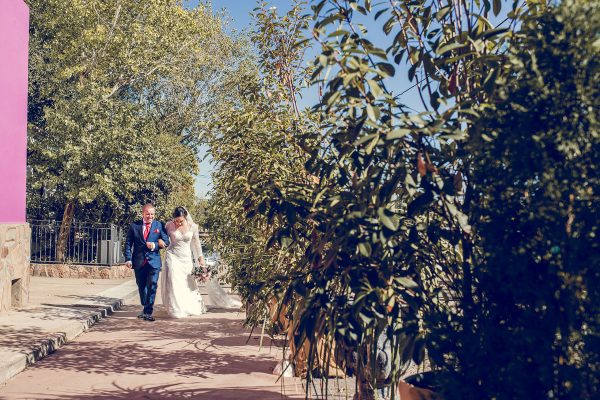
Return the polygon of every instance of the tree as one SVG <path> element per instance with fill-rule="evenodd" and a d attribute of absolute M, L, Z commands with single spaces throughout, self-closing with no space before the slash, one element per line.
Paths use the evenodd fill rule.
<path fill-rule="evenodd" d="M 462 366 L 460 380 L 448 384 L 449 398 L 555 398 L 559 399 L 590 398 L 599 391 L 600 347 L 598 336 L 600 325 L 600 254 L 598 237 L 599 193 L 600 125 L 595 110 L 600 109 L 600 73 L 598 32 L 600 28 L 600 5 L 596 2 L 570 0 L 538 16 L 525 18 L 517 41 L 510 51 L 510 62 L 498 82 L 497 104 L 486 111 L 476 125 L 478 134 L 473 137 L 468 150 L 474 156 L 473 180 L 477 201 L 473 211 L 476 229 L 481 238 L 481 253 L 475 273 L 480 293 L 474 339 L 470 344 L 458 336 L 455 345 Z"/>
<path fill-rule="evenodd" d="M 155 0 L 143 2 L 128 0 L 63 2 L 58 0 L 44 1 L 31 0 L 31 38 L 29 114 L 29 165 L 31 172 L 29 187 L 30 195 L 40 194 L 48 201 L 52 199 L 63 208 L 58 254 L 63 254 L 66 236 L 77 207 L 87 212 L 94 205 L 105 211 L 102 216 L 116 222 L 131 218 L 131 205 L 146 200 L 165 202 L 171 192 L 189 186 L 197 169 L 196 153 L 203 119 L 210 111 L 211 99 L 202 93 L 218 89 L 228 60 L 237 44 L 223 32 L 221 19 L 202 5 L 192 10 L 185 9 L 177 0 Z"/>
<path fill-rule="evenodd" d="M 260 212 L 284 220 L 269 243 L 283 243 L 303 256 L 289 268 L 288 277 L 277 276 L 267 282 L 266 287 L 284 287 L 285 297 L 296 296 L 302 299 L 296 311 L 299 319 L 295 340 L 311 342 L 311 359 L 317 359 L 315 339 L 324 337 L 337 348 L 358 356 L 341 362 L 352 363 L 359 379 L 359 396 L 366 398 L 387 380 L 395 383 L 411 359 L 420 364 L 427 353 L 433 366 L 442 365 L 444 353 L 429 344 L 441 341 L 449 319 L 454 327 L 471 333 L 475 284 L 473 277 L 475 240 L 468 220 L 471 203 L 469 160 L 461 145 L 471 132 L 474 117 L 489 104 L 495 75 L 505 60 L 504 54 L 521 11 L 515 2 L 508 18 L 495 27 L 486 16 L 492 11 L 499 16 L 502 10 L 497 3 L 465 4 L 441 4 L 437 2 L 396 2 L 372 4 L 368 1 L 316 1 L 312 4 L 314 25 L 312 35 L 322 48 L 314 63 L 313 84 L 325 87 L 322 99 L 312 111 L 319 127 L 299 133 L 308 158 L 303 174 L 316 177 L 316 182 L 289 181 Z M 388 88 L 397 73 L 394 64 L 406 67 L 407 80 L 414 82 L 414 95 L 421 97 L 423 112 L 412 111 Z M 383 335 L 391 342 L 391 374 L 383 379 L 372 372 L 375 368 L 377 344 Z M 361 22 L 369 17 L 390 39 L 387 45 L 373 43 Z M 262 192 L 259 186 L 252 195 Z"/>
<path fill-rule="evenodd" d="M 294 345 L 309 343 L 309 360 L 319 360 L 319 339 L 338 350 L 336 360 L 358 375 L 358 398 L 370 398 L 376 388 L 393 387 L 411 360 L 422 365 L 426 359 L 438 379 L 438 390 L 448 398 L 500 398 L 558 396 L 593 393 L 597 382 L 591 376 L 597 369 L 597 273 L 585 265 L 598 263 L 594 250 L 587 256 L 582 249 L 595 249 L 595 181 L 597 129 L 594 111 L 597 107 L 597 39 L 595 23 L 582 21 L 596 9 L 586 2 L 549 6 L 544 2 L 385 2 L 329 0 L 312 2 L 312 37 L 322 48 L 310 71 L 295 70 L 297 82 L 310 72 L 313 85 L 325 89 L 314 109 L 298 113 L 277 106 L 293 104 L 287 96 L 297 90 L 272 90 L 278 72 L 293 64 L 284 41 L 270 40 L 258 48 L 262 60 L 288 60 L 261 64 L 265 80 L 245 78 L 246 99 L 223 114 L 213 149 L 219 159 L 215 182 L 216 205 L 228 216 L 218 226 L 222 245 L 232 262 L 229 278 L 247 301 L 274 296 L 294 304 Z M 283 25 L 264 4 L 257 15 L 259 32 L 281 32 L 297 26 L 294 19 Z M 380 339 L 390 342 L 389 375 L 377 374 Z M 537 335 L 551 349 L 533 363 L 530 349 Z M 392 92 L 400 70 L 412 85 L 409 94 Z M 532 381 L 501 385 L 503 379 L 517 380 L 530 366 L 540 373 Z M 371 41 L 364 20 L 383 31 L 388 40 Z M 306 374 L 326 376 L 329 363 L 310 363 Z M 412 110 L 403 101 L 403 95 L 421 99 L 421 110 Z M 565 100 L 573 118 L 569 123 L 559 123 L 564 113 L 558 102 Z M 264 318 L 264 308 L 251 313 L 253 324 Z M 567 313 L 563 322 L 542 309 Z M 519 227 L 524 233 L 512 237 L 506 227 Z M 302 33 L 296 33 L 298 46 L 306 46 Z M 527 158 L 532 149 L 539 149 L 539 158 Z M 506 258 L 517 263 L 514 270 L 506 266 Z M 514 340 L 515 348 L 497 355 Z M 537 114 L 522 111 L 534 104 Z M 545 207 L 549 204 L 563 204 L 557 210 Z M 501 323 L 510 328 L 506 333 L 496 326 Z M 527 279 L 518 283 L 513 272 Z M 567 169 L 555 163 L 564 160 Z"/>
<path fill-rule="evenodd" d="M 265 251 L 265 246 L 275 231 L 288 225 L 283 219 L 274 219 L 275 214 L 262 215 L 263 211 L 273 206 L 279 193 L 293 181 L 310 182 L 310 177 L 304 172 L 303 165 L 308 158 L 301 147 L 298 132 L 311 123 L 298 109 L 296 97 L 306 76 L 302 63 L 305 46 L 296 44 L 307 24 L 298 1 L 285 16 L 280 16 L 264 2 L 256 10 L 257 24 L 251 38 L 258 51 L 258 56 L 247 58 L 236 80 L 231 82 L 236 96 L 229 98 L 216 110 L 209 143 L 214 162 L 213 183 L 209 209 L 209 221 L 214 243 L 230 267 L 228 279 L 243 298 L 254 306 L 248 312 L 248 321 L 257 323 L 263 319 L 266 304 L 274 295 L 272 289 L 263 285 L 269 277 L 286 274 L 299 258 L 298 247 L 289 248 L 285 241 L 273 242 L 273 247 Z M 292 205 L 281 206 L 291 211 Z"/>

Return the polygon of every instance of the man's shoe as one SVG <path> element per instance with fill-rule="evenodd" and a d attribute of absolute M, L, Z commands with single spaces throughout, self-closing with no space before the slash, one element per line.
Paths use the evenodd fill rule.
<path fill-rule="evenodd" d="M 147 321 L 155 321 L 155 318 L 151 315 L 147 315 L 143 318 Z"/>
<path fill-rule="evenodd" d="M 145 319 L 146 315 L 147 314 L 142 313 L 138 315 L 137 318 L 140 319 Z"/>

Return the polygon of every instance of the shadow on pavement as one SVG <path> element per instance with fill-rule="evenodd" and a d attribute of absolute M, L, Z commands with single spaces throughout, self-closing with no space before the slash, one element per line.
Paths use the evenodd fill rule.
<path fill-rule="evenodd" d="M 81 320 L 90 315 L 94 310 L 99 309 L 105 304 L 110 304 L 118 300 L 105 297 L 93 296 L 81 296 L 79 300 L 89 302 L 86 304 L 57 304 L 43 303 L 35 307 L 23 308 L 18 310 L 19 314 L 24 317 L 29 317 L 41 321 L 47 321 L 66 320 L 65 322 L 72 320 Z"/>
<path fill-rule="evenodd" d="M 256 354 L 238 354 L 235 347 L 247 346 L 248 336 L 240 321 L 223 318 L 210 318 L 205 315 L 199 318 L 178 320 L 168 319 L 159 319 L 155 322 L 142 321 L 134 317 L 137 313 L 118 311 L 111 318 L 110 323 L 101 320 L 92 330 L 103 340 L 89 341 L 85 335 L 32 369 L 41 368 L 49 370 L 85 372 L 102 375 L 121 373 L 140 375 L 163 373 L 175 374 L 182 377 L 206 377 L 206 373 L 215 374 L 243 374 L 257 372 L 269 374 L 275 364 L 272 357 Z M 248 344 L 256 345 L 256 340 Z"/>
<path fill-rule="evenodd" d="M 166 319 L 161 305 L 157 307 L 155 323 L 138 319 L 139 306 L 128 305 L 112 314 L 111 318 L 99 321 L 90 331 L 29 368 L 0 389 L 0 399 L 190 399 L 264 399 L 304 398 L 301 386 L 295 379 L 280 381 L 272 373 L 282 349 L 276 348 L 268 337 L 264 338 L 263 349 L 259 351 L 259 336 L 251 334 L 243 325 L 243 316 L 236 311 L 213 312 L 197 317 L 182 319 Z M 3 339 L 11 343 L 20 339 L 14 335 Z M 36 332 L 23 332 L 24 337 Z"/>
<path fill-rule="evenodd" d="M 48 340 L 50 337 L 55 338 L 63 337 L 63 344 L 64 342 L 64 333 L 50 333 L 46 330 L 34 327 L 26 328 L 22 328 L 18 330 L 11 326 L 0 326 L 0 346 L 13 351 L 23 351 L 27 349 L 35 348 L 37 346 L 43 341 Z"/>
<path fill-rule="evenodd" d="M 169 384 L 152 386 L 148 385 L 137 387 L 123 387 L 113 382 L 111 389 L 105 389 L 91 390 L 87 393 L 65 394 L 56 393 L 52 394 L 36 393 L 31 393 L 32 398 L 44 398 L 50 400 L 73 400 L 77 399 L 102 400 L 139 399 L 194 399 L 227 400 L 279 400 L 292 398 L 296 399 L 300 397 L 288 397 L 281 390 L 281 388 L 275 388 L 271 391 L 258 387 L 234 388 L 230 387 L 208 388 L 190 388 L 180 384 Z M 0 399 L 9 399 L 4 397 L 0 397 Z"/>

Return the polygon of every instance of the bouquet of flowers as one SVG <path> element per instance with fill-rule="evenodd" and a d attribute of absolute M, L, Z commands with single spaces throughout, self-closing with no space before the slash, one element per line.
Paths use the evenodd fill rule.
<path fill-rule="evenodd" d="M 192 273 L 195 279 L 199 283 L 205 283 L 209 281 L 212 277 L 213 269 L 210 263 L 207 263 L 201 264 L 199 260 L 194 266 Z"/>

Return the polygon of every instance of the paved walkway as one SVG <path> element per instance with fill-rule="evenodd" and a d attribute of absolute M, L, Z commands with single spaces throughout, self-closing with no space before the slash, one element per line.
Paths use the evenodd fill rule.
<path fill-rule="evenodd" d="M 122 299 L 134 294 L 135 284 L 129 280 L 96 280 L 40 278 L 34 277 L 31 282 L 30 301 L 29 307 L 0 314 L 0 384 L 26 367 L 57 348 L 67 341 L 72 340 L 121 303 Z"/>
<path fill-rule="evenodd" d="M 167 319 L 161 311 L 162 306 L 157 306 L 157 322 L 142 321 L 136 318 L 140 308 L 135 297 L 107 319 L 101 320 L 87 332 L 10 380 L 0 388 L 0 399 L 244 399 L 261 399 L 304 398 L 302 388 L 297 379 L 287 377 L 283 383 L 270 372 L 281 355 L 281 349 L 274 346 L 266 338 L 263 349 L 258 350 L 259 335 L 251 335 L 242 325 L 244 315 L 234 311 L 214 310 L 202 316 L 180 320 Z M 53 302 L 45 301 L 41 293 L 34 295 L 41 307 L 52 307 L 53 311 L 45 309 L 37 311 L 48 312 L 48 319 L 54 319 L 56 310 L 68 310 L 67 314 L 76 318 L 74 309 L 68 300 L 95 301 L 98 294 L 106 293 L 106 288 L 94 281 L 92 286 L 97 295 L 86 293 L 82 286 L 80 291 L 75 287 L 61 295 L 52 297 Z M 4 339 L 4 344 L 13 346 L 34 332 L 12 334 L 10 343 Z M 7 321 L 0 317 L 0 328 L 7 329 L 4 325 Z M 75 285 L 86 285 L 86 280 L 76 280 Z M 60 280 L 61 288 L 66 280 Z"/>

